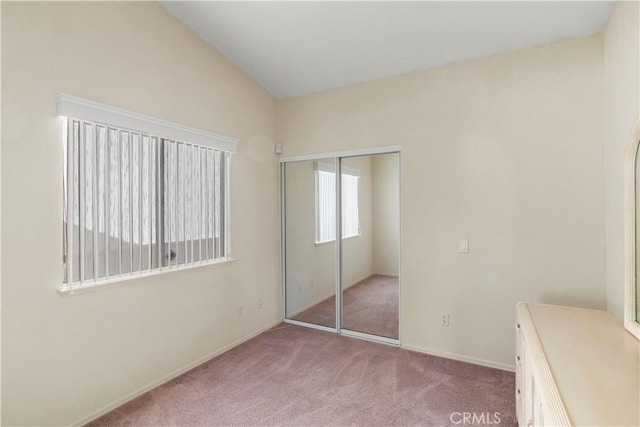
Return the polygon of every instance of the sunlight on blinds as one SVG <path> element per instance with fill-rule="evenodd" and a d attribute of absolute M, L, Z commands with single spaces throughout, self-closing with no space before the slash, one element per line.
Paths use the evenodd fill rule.
<path fill-rule="evenodd" d="M 225 221 L 226 207 L 227 153 L 215 149 L 162 138 L 134 131 L 87 121 L 68 119 L 65 139 L 64 186 L 64 222 L 63 226 L 66 275 L 66 283 L 80 283 L 150 271 L 161 267 L 182 266 L 218 260 L 227 256 Z"/>

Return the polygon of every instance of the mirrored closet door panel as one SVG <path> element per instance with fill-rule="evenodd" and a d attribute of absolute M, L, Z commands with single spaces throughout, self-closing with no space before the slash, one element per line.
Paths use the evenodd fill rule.
<path fill-rule="evenodd" d="M 282 164 L 284 188 L 283 189 L 285 277 L 285 313 L 287 319 L 336 329 L 336 240 L 335 236 L 336 224 L 336 159 L 332 159 L 287 162 Z"/>
<path fill-rule="evenodd" d="M 399 153 L 388 153 L 344 158 L 340 159 L 341 169 L 341 199 L 342 225 L 341 253 L 342 329 L 397 340 L 399 336 L 399 238 L 400 225 L 399 204 Z"/>

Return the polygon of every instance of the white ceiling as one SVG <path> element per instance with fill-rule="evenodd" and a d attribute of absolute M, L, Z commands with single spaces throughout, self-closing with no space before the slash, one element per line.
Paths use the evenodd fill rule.
<path fill-rule="evenodd" d="M 176 2 L 162 1 L 163 5 L 230 60 L 254 78 L 278 99 L 288 98 L 427 68 L 602 31 L 613 9 L 613 2 L 324 2 Z"/>

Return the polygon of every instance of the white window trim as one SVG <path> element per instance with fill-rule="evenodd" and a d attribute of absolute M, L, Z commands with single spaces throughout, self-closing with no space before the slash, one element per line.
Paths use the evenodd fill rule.
<path fill-rule="evenodd" d="M 57 99 L 57 115 L 76 119 L 96 122 L 133 130 L 153 135 L 161 135 L 163 138 L 186 142 L 232 153 L 237 153 L 238 140 L 228 137 L 178 124 L 133 112 L 77 97 L 64 94 L 60 94 Z"/>
<path fill-rule="evenodd" d="M 119 286 L 157 276 L 176 273 L 185 270 L 199 269 L 224 264 L 235 261 L 231 253 L 231 220 L 230 216 L 231 204 L 231 187 L 230 178 L 231 172 L 230 155 L 237 153 L 238 140 L 228 137 L 185 126 L 73 96 L 61 94 L 57 98 L 57 115 L 62 118 L 93 122 L 125 129 L 173 140 L 226 152 L 226 172 L 225 187 L 226 201 L 224 205 L 224 222 L 223 226 L 226 232 L 225 249 L 226 256 L 222 258 L 207 260 L 185 265 L 161 267 L 132 275 L 125 273 L 94 281 L 89 281 L 79 284 L 63 283 L 57 287 L 57 293 L 63 296 Z"/>
<path fill-rule="evenodd" d="M 329 243 L 335 242 L 335 238 L 333 239 L 320 241 L 316 241 L 314 245 L 318 246 Z M 361 233 L 356 233 L 358 234 L 347 235 L 349 236 L 343 236 L 342 240 L 345 240 L 361 236 Z"/>
<path fill-rule="evenodd" d="M 81 285 L 65 286 L 57 288 L 57 293 L 62 296 L 68 296 L 128 285 L 134 282 L 141 281 L 158 276 L 167 276 L 187 270 L 191 271 L 195 269 L 213 268 L 213 267 L 234 262 L 236 259 L 231 256 L 223 259 L 213 260 L 192 265 L 180 266 L 177 268 L 164 268 L 138 274 L 134 276 L 115 276 L 108 279 L 95 282 L 89 282 Z"/>

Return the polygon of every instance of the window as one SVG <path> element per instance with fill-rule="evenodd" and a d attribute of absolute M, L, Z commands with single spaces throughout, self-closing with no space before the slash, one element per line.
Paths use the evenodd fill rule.
<path fill-rule="evenodd" d="M 335 214 L 336 208 L 336 175 L 334 165 L 317 161 L 316 166 L 316 244 L 335 240 L 336 228 Z M 358 204 L 358 195 L 359 171 L 342 167 L 342 237 L 346 238 L 360 235 Z"/>
<path fill-rule="evenodd" d="M 63 252 L 65 288 L 97 283 L 110 279 L 137 276 L 160 271 L 218 262 L 229 258 L 229 229 L 228 210 L 229 188 L 229 152 L 223 144 L 207 141 L 205 133 L 70 97 L 58 102 L 59 114 L 65 117 L 63 184 Z M 105 108 L 120 115 L 105 115 Z M 108 121 L 90 119 L 94 117 L 105 117 Z M 200 143 L 188 141 L 191 136 Z M 152 119 L 156 126 L 148 125 Z"/>

